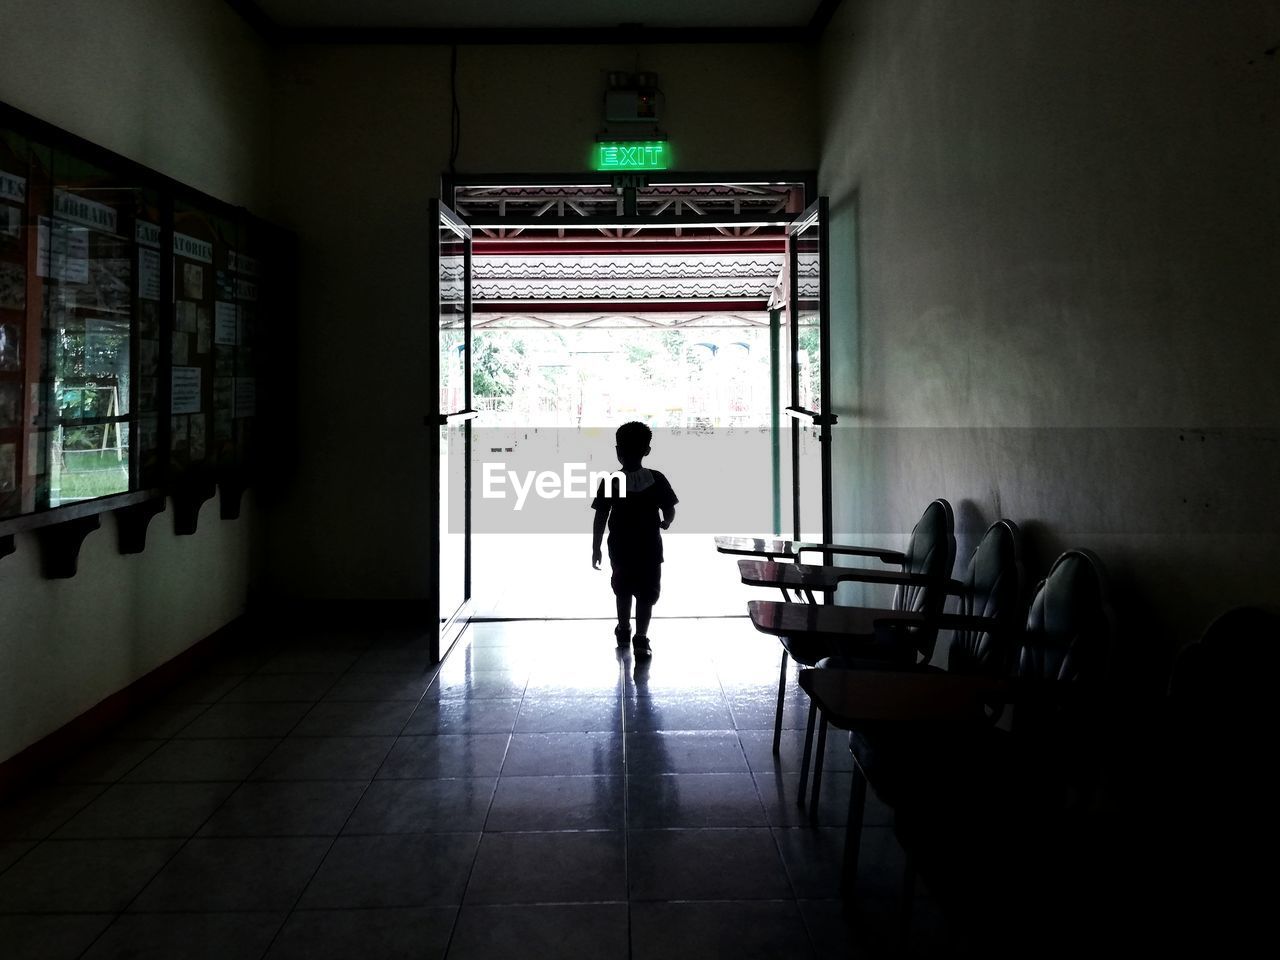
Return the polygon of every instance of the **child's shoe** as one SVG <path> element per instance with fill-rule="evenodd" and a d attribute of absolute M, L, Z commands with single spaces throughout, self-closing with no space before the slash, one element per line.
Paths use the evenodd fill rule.
<path fill-rule="evenodd" d="M 631 632 L 629 628 L 619 625 L 614 629 L 618 650 L 625 650 L 629 648 L 631 640 Z"/>
<path fill-rule="evenodd" d="M 651 651 L 648 636 L 635 636 L 635 655 L 639 658 L 646 658 L 651 656 Z"/>

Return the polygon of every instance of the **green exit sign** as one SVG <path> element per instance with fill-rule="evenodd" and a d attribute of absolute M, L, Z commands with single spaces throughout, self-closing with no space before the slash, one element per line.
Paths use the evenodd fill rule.
<path fill-rule="evenodd" d="M 594 159 L 594 169 L 598 171 L 661 171 L 669 168 L 670 158 L 670 150 L 667 141 L 612 141 L 597 143 Z"/>

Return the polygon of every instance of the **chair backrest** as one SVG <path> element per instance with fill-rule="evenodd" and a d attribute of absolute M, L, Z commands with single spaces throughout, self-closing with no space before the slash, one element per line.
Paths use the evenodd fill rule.
<path fill-rule="evenodd" d="M 1100 683 L 1105 679 L 1110 663 L 1114 633 L 1114 619 L 1109 600 L 1106 574 L 1100 560 L 1088 550 L 1072 549 L 1059 556 L 1045 579 L 1038 584 L 1030 604 L 1024 633 L 1020 640 L 1015 666 L 1016 676 L 1025 679 L 1062 680 Z"/>
<path fill-rule="evenodd" d="M 893 609 L 936 617 L 942 610 L 955 559 L 954 515 L 950 504 L 944 499 L 936 499 L 928 505 L 913 530 L 905 550 L 904 571 L 926 576 L 927 582 L 897 587 L 893 601 Z M 937 634 L 936 626 L 908 628 L 908 633 L 915 648 L 927 662 L 932 656 Z"/>
<path fill-rule="evenodd" d="M 964 589 L 959 598 L 958 612 L 963 615 L 990 618 L 1000 623 L 996 630 L 972 629 L 954 629 L 946 666 L 950 672 L 1005 674 L 1008 669 L 1013 638 L 1021 611 L 1023 579 L 1019 529 L 1013 521 L 1001 518 L 988 528 L 970 559 L 963 582 Z"/>

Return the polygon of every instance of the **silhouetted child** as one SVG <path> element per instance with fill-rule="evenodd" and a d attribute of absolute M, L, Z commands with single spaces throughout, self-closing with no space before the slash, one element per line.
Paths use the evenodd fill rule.
<path fill-rule="evenodd" d="M 607 525 L 609 533 L 607 544 L 612 571 L 611 585 L 616 598 L 618 623 L 615 632 L 619 649 L 626 649 L 631 641 L 630 617 L 632 596 L 636 602 L 635 652 L 638 657 L 649 656 L 650 649 L 647 631 L 653 606 L 659 598 L 663 550 L 660 530 L 668 528 L 675 516 L 676 496 L 664 474 L 641 466 L 642 459 L 649 454 L 652 435 L 650 428 L 641 422 L 628 422 L 616 430 L 616 452 L 625 476 L 625 487 L 615 479 L 601 481 L 592 505 L 594 512 L 592 567 L 599 569 L 602 561 L 601 542 Z"/>

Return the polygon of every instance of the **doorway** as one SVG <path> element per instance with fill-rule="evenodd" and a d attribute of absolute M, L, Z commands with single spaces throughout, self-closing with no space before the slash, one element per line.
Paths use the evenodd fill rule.
<path fill-rule="evenodd" d="M 666 472 L 681 499 L 676 525 L 667 535 L 662 598 L 654 616 L 741 616 L 747 596 L 730 565 L 715 555 L 711 534 L 735 531 L 830 539 L 830 410 L 827 390 L 823 202 L 812 197 L 811 178 L 779 176 L 722 178 L 688 176 L 622 188 L 589 178 L 467 178 L 445 186 L 454 208 L 439 203 L 433 304 L 439 401 L 439 611 L 444 646 L 466 618 L 609 618 L 613 606 L 606 575 L 589 568 L 590 496 L 569 498 L 564 471 L 579 463 L 585 473 L 614 469 L 613 430 L 628 419 L 646 422 L 655 433 L 651 465 Z M 512 501 L 525 477 L 560 470 L 560 497 L 548 503 L 531 492 L 518 509 Z"/>

